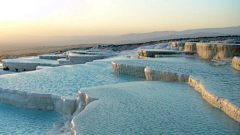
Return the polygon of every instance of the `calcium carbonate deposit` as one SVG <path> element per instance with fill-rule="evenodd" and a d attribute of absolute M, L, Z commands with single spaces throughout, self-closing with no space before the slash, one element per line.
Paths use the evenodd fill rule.
<path fill-rule="evenodd" d="M 7 89 L 24 91 L 29 92 L 45 93 L 74 98 L 77 97 L 77 93 L 80 88 L 96 86 L 108 84 L 113 84 L 121 82 L 125 82 L 137 80 L 142 80 L 144 79 L 128 76 L 116 76 L 112 71 L 111 62 L 102 62 L 98 61 L 100 62 L 95 62 L 82 65 L 64 66 L 53 68 L 49 68 L 36 71 L 27 72 L 23 72 L 18 74 L 0 76 L 0 88 Z"/>
<path fill-rule="evenodd" d="M 233 69 L 230 64 L 227 64 L 228 61 L 209 61 L 194 57 L 181 57 L 177 58 L 176 57 L 172 58 L 159 58 L 144 60 L 134 60 L 128 59 L 130 60 L 125 60 L 113 61 L 121 66 L 115 67 L 116 72 L 121 72 L 121 68 L 124 68 L 124 66 L 130 67 L 133 66 L 138 67 L 142 67 L 141 71 L 144 76 L 144 68 L 146 67 L 151 70 L 166 73 L 165 77 L 169 77 L 171 80 L 171 76 L 168 76 L 167 73 L 175 73 L 181 75 L 192 76 L 196 79 L 201 81 L 205 88 L 211 92 L 215 95 L 226 98 L 233 103 L 238 106 L 240 106 L 239 90 L 240 86 L 240 75 L 235 73 Z M 123 74 L 129 74 L 124 72 L 134 73 L 136 68 L 132 68 L 130 72 L 125 68 Z M 189 81 L 187 77 L 184 82 Z"/>
<path fill-rule="evenodd" d="M 49 66 L 56 67 L 54 66 L 59 66 L 61 65 L 57 64 L 57 61 L 56 60 L 52 60 L 40 59 L 37 57 L 29 57 L 31 58 L 26 58 L 10 59 L 2 60 L 3 65 L 3 69 L 13 71 L 19 72 L 24 71 L 31 71 L 36 70 L 37 66 Z"/>
<path fill-rule="evenodd" d="M 211 107 L 208 103 L 204 101 L 198 93 L 196 93 L 194 89 L 190 87 L 185 83 L 167 82 L 161 82 L 157 81 L 149 82 L 136 82 L 117 84 L 91 88 L 81 89 L 80 91 L 85 93 L 90 97 L 96 97 L 100 99 L 89 104 L 80 114 L 76 116 L 74 120 L 75 126 L 73 129 L 79 134 L 85 134 L 89 135 L 100 134 L 184 134 L 240 134 L 240 129 L 238 123 L 234 121 L 223 113 Z"/>
<path fill-rule="evenodd" d="M 13 74 L 4 74 L 8 71 L 0 71 L 0 82 L 0 134 L 77 134 L 85 134 L 89 135 L 94 134 L 202 134 L 240 134 L 240 129 L 239 125 L 240 119 L 240 73 L 235 69 L 237 65 L 236 57 L 232 60 L 206 60 L 198 56 L 195 52 L 203 54 L 204 51 L 199 52 L 197 43 L 187 43 L 183 42 L 165 43 L 142 47 L 127 51 L 122 51 L 118 55 L 111 58 L 89 62 L 85 64 L 62 66 L 47 68 L 43 66 L 57 64 L 57 60 L 50 60 L 34 58 L 7 60 L 10 63 L 26 63 L 30 65 L 37 62 L 42 64 L 35 71 L 23 72 L 8 72 Z M 151 56 L 146 55 L 138 56 L 138 50 L 151 49 Z M 226 57 L 232 56 L 229 50 Z M 235 54 L 237 49 L 233 49 Z M 187 53 L 183 51 L 184 47 Z M 156 57 L 155 53 L 159 53 Z"/>
<path fill-rule="evenodd" d="M 4 61 L 18 63 L 33 63 L 48 64 L 57 64 L 57 61 L 55 60 L 39 59 L 38 57 L 28 57 L 30 58 L 26 57 L 21 57 L 23 58 L 13 59 L 7 59 L 2 61 Z"/>

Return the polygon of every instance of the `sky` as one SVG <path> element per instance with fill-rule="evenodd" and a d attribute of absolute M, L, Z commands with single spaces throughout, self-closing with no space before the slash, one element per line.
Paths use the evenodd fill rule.
<path fill-rule="evenodd" d="M 236 26 L 240 26 L 240 0 L 0 0 L 0 34 L 22 34 L 44 36 L 73 36 L 96 35 L 119 35 L 131 33 L 143 33 L 157 31 L 175 30 L 178 31 L 189 29 L 208 28 L 214 28 Z"/>

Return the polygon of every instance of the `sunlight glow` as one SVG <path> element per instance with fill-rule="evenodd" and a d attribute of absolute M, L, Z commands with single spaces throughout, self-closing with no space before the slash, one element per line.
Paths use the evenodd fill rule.
<path fill-rule="evenodd" d="M 185 0 L 181 1 L 177 0 L 149 0 L 147 1 L 139 0 L 62 0 L 0 0 L 0 33 L 15 34 L 52 35 L 65 35 L 69 36 L 74 35 L 115 35 L 131 33 L 140 33 L 156 31 L 171 30 L 179 30 L 201 28 L 221 27 L 236 26 L 240 25 L 240 20 L 239 18 L 240 14 L 239 10 L 240 1 L 236 0 L 231 1 L 227 0 L 217 1 L 219 0 L 198 0 L 194 1 L 190 0 Z"/>

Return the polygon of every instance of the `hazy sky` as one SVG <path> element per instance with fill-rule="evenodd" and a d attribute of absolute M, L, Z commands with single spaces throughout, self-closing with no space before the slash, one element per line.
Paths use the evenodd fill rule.
<path fill-rule="evenodd" d="M 140 33 L 156 31 L 171 30 L 180 30 L 202 28 L 210 28 L 234 26 L 240 26 L 240 0 L 0 0 L 0 34 L 22 34 L 54 36 L 59 35 L 71 36 L 76 35 L 117 35 L 131 33 Z"/>

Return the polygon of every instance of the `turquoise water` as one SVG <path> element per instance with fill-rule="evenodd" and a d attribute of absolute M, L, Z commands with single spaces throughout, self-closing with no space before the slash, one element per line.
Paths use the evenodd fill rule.
<path fill-rule="evenodd" d="M 126 135 L 135 134 L 139 135 L 144 134 L 152 135 L 167 134 L 183 134 L 181 135 L 190 134 L 188 135 L 197 134 L 240 134 L 240 125 L 222 112 L 214 108 L 202 99 L 201 95 L 185 83 L 167 82 L 162 82 L 154 81 L 148 82 L 134 82 L 104 86 L 94 88 L 82 89 L 81 91 L 87 94 L 91 97 L 95 97 L 100 99 L 89 104 L 74 120 L 75 124 L 74 130 L 76 130 L 78 135 L 113 134 L 121 134 Z"/>
<path fill-rule="evenodd" d="M 132 65 L 137 65 L 149 67 L 150 69 L 165 72 L 177 73 L 189 75 L 192 75 L 194 79 L 199 79 L 204 86 L 209 91 L 213 94 L 227 99 L 234 104 L 240 107 L 240 75 L 235 69 L 231 67 L 231 62 L 227 61 L 212 61 L 206 60 L 196 57 L 178 57 L 180 58 L 175 57 L 173 58 L 159 58 L 144 60 L 123 60 L 125 61 L 120 60 L 116 60 L 117 63 L 120 63 Z"/>
<path fill-rule="evenodd" d="M 32 109 L 28 109 L 11 106 L 0 104 L 0 134 L 3 135 L 8 135 L 13 134 L 20 135 L 18 134 L 27 135 L 41 135 L 45 134 L 50 130 L 52 129 L 54 123 L 62 119 L 62 116 L 55 112 L 49 111 L 44 111 Z"/>
<path fill-rule="evenodd" d="M 0 69 L 0 75 L 8 74 L 12 74 L 17 72 L 10 71 L 6 71 L 1 68 Z"/>
<path fill-rule="evenodd" d="M 12 75 L 0 75 L 0 88 L 4 88 L 6 89 L 26 91 L 30 92 L 45 93 L 58 95 L 68 97 L 77 97 L 79 93 L 77 93 L 80 88 L 98 86 L 109 84 L 114 84 L 122 82 L 136 81 L 145 79 L 123 75 L 117 75 L 113 73 L 112 67 L 110 61 L 103 61 L 101 62 L 93 62 L 86 64 L 66 66 L 48 68 L 36 71 L 26 72 L 16 74 Z"/>
<path fill-rule="evenodd" d="M 77 97 L 77 93 L 79 89 L 87 94 L 91 97 L 99 98 L 99 100 L 90 103 L 85 110 L 76 117 L 75 122 L 75 129 L 78 134 L 240 134 L 240 129 L 239 124 L 222 112 L 214 108 L 202 99 L 201 95 L 194 90 L 185 83 L 167 82 L 143 82 L 144 79 L 130 76 L 114 74 L 110 62 L 113 60 L 103 60 L 81 65 L 76 65 L 48 68 L 36 71 L 5 75 L 0 75 L 0 88 L 42 93 L 50 93 L 68 97 Z M 240 74 L 237 74 L 234 69 L 227 65 L 195 58 L 159 58 L 161 59 L 139 60 L 120 60 L 119 62 L 135 65 L 149 66 L 153 69 L 162 71 L 189 74 L 194 75 L 194 77 L 200 79 L 210 92 L 228 99 L 235 104 L 240 105 L 239 91 L 240 87 Z M 44 134 L 52 128 L 52 124 L 62 118 L 59 114 L 52 112 L 27 109 L 3 105 L 0 104 L 0 134 Z M 133 81 L 142 81 L 140 82 L 131 82 Z"/>
<path fill-rule="evenodd" d="M 8 71 L 3 70 L 2 64 L 0 62 L 0 75 L 9 74 L 14 73 L 16 72 Z"/>

